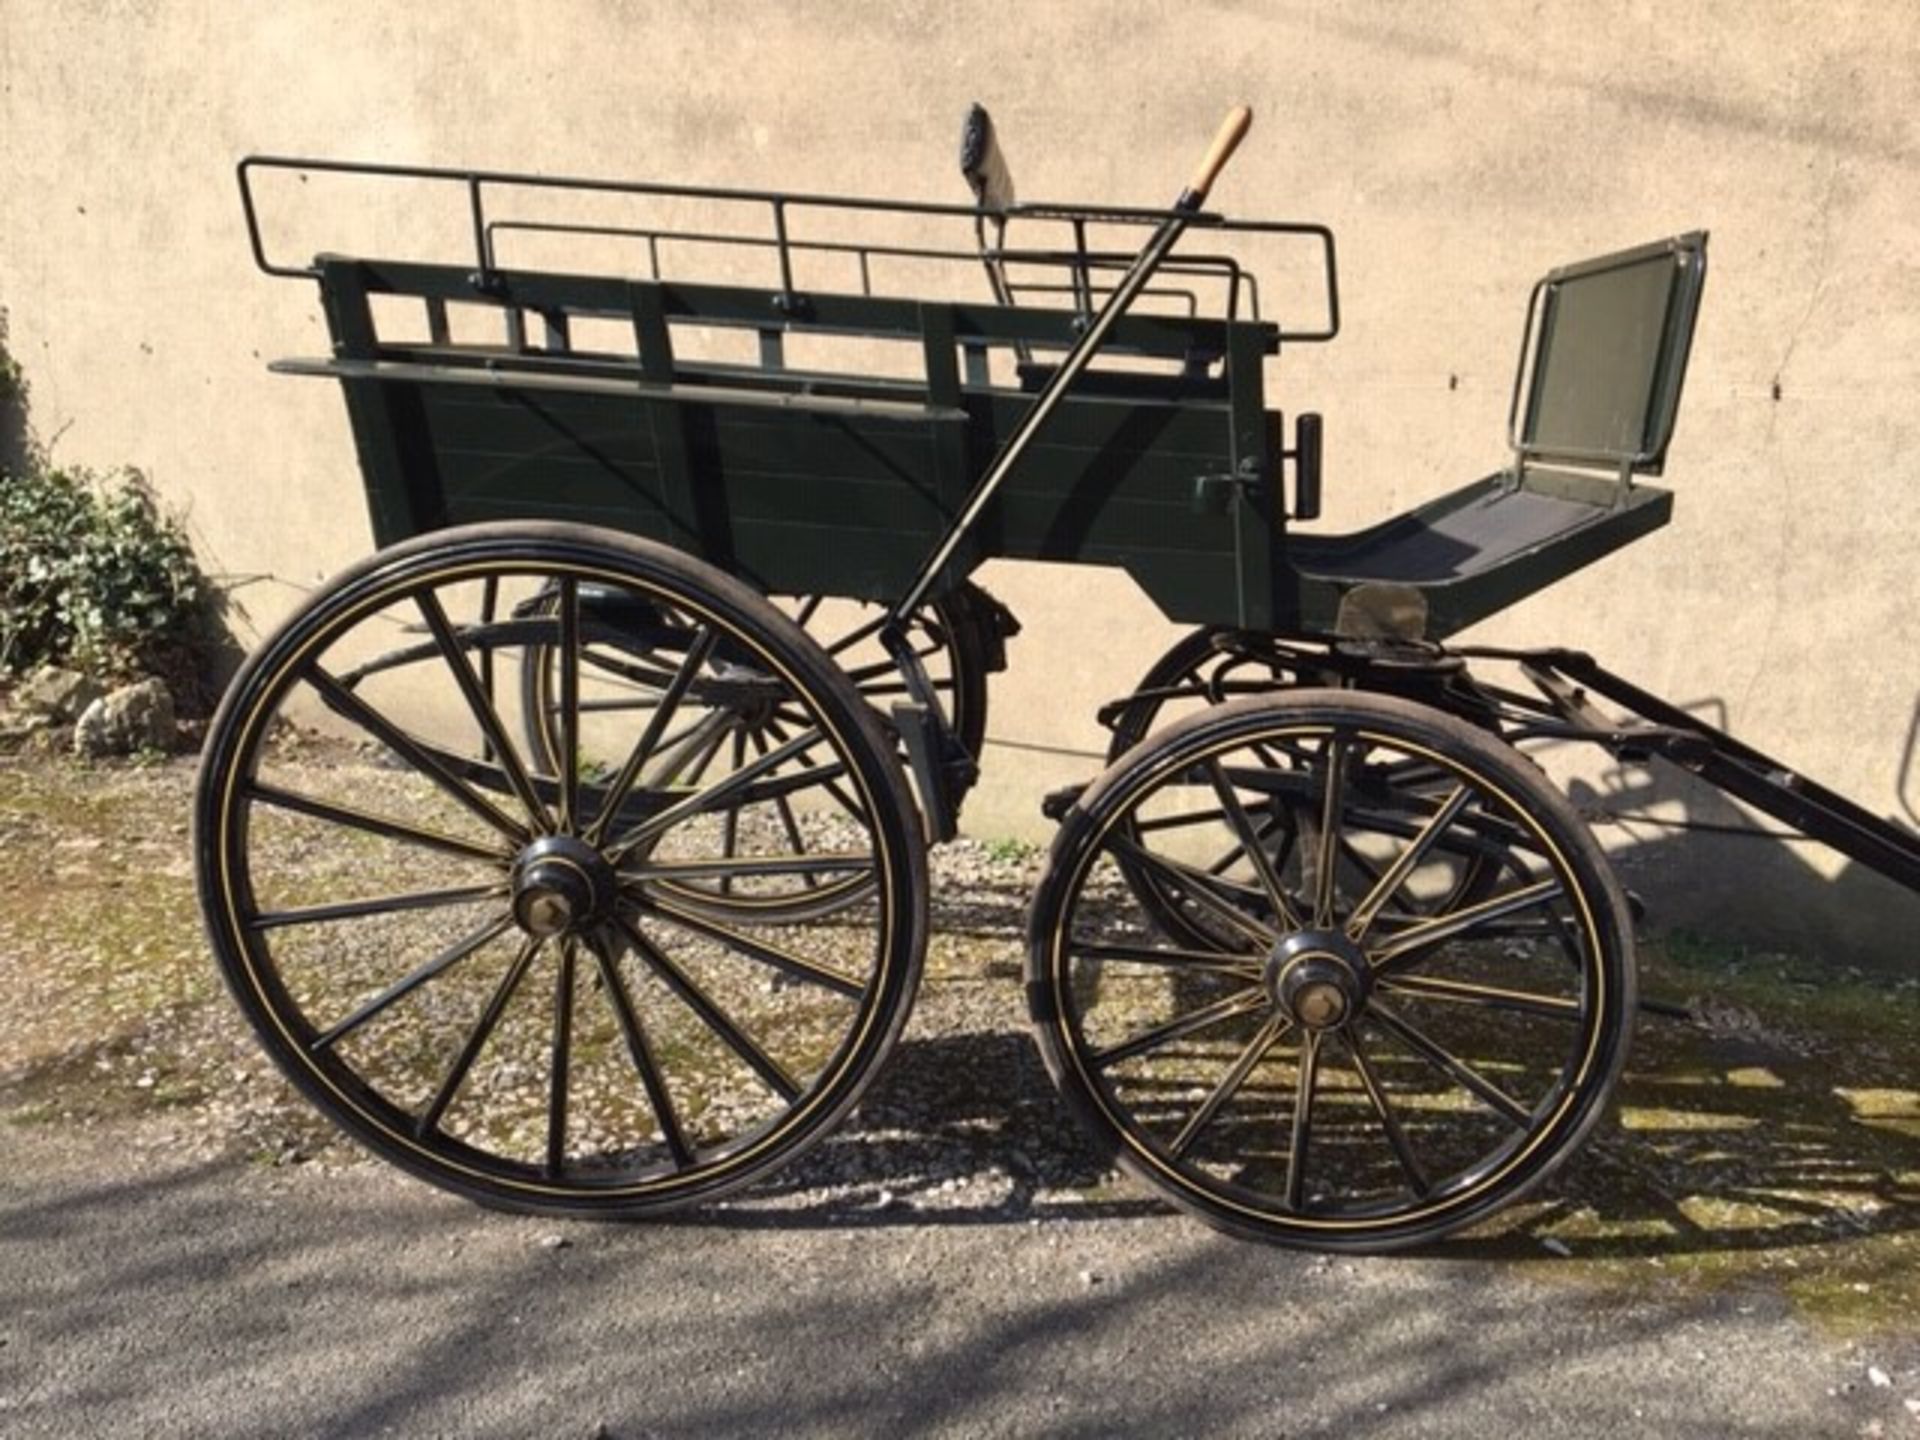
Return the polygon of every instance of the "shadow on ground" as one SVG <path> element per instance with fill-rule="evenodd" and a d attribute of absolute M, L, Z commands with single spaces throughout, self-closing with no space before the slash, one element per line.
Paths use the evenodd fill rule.
<path fill-rule="evenodd" d="M 0 1243 L 12 1289 L 0 1374 L 13 1434 L 63 1433 L 78 1415 L 110 1416 L 163 1433 L 245 1433 L 267 1427 L 346 1435 L 432 1431 L 625 1437 L 912 1431 L 979 1433 L 1433 1433 L 1432 1427 L 1508 1429 L 1548 1410 L 1568 1434 L 1641 1417 L 1658 1434 L 1802 1435 L 1821 1403 L 1806 1376 L 1793 1376 L 1795 1404 L 1772 1420 L 1738 1405 L 1746 1331 L 1698 1298 L 1654 1307 L 1586 1302 L 1570 1310 L 1564 1294 L 1486 1282 L 1482 1267 L 1409 1262 L 1357 1266 L 1234 1244 L 1186 1227 L 1158 1227 L 1151 1249 L 1120 1244 L 1102 1251 L 1100 1286 L 1075 1281 L 1073 1253 L 985 1244 L 949 1230 L 916 1241 L 854 1235 L 847 1244 L 725 1232 L 729 1222 L 663 1229 L 580 1225 L 557 1247 L 538 1224 L 485 1216 L 366 1171 L 312 1187 L 297 1208 L 287 1189 L 214 1165 L 79 1185 L 42 1199 L 0 1199 Z M 1735 1325 L 1711 1370 L 1689 1360 L 1708 1325 Z M 1631 1393 L 1579 1377 L 1632 1373 Z"/>
<path fill-rule="evenodd" d="M 1535 1199 L 1476 1235 L 1437 1246 L 1430 1254 L 1609 1260 L 1731 1256 L 1825 1246 L 1843 1271 L 1849 1246 L 1866 1269 L 1882 1264 L 1868 1241 L 1920 1231 L 1920 1092 L 1904 1025 L 1849 1032 L 1850 1011 L 1802 1004 L 1803 984 L 1721 974 L 1714 960 L 1686 962 L 1656 943 L 1646 989 L 1693 1002 L 1695 1021 L 1643 1014 L 1612 1118 Z M 1060 1105 L 1032 1041 L 1024 1031 L 991 1031 L 903 1042 L 857 1115 L 808 1156 L 727 1212 L 721 1223 L 742 1227 L 1010 1224 L 1035 1218 L 1138 1216 L 1163 1209 L 1142 1184 L 1117 1178 Z M 957 902 L 936 902 L 935 933 L 1007 939 L 1018 935 L 1026 889 L 1012 874 Z M 1878 1003 L 1912 1010 L 1915 999 L 1857 979 L 1846 997 L 1863 1015 Z M 1006 1181 L 972 1201 L 970 1180 L 998 1166 Z M 1898 1274 L 1920 1305 L 1920 1280 L 1909 1260 Z M 989 984 L 1019 985 L 1011 966 L 994 965 Z"/>

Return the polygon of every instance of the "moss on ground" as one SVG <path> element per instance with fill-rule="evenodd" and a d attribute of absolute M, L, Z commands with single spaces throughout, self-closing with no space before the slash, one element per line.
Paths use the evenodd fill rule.
<path fill-rule="evenodd" d="M 1765 1291 L 1783 1296 L 1804 1316 L 1841 1334 L 1910 1329 L 1920 1306 L 1920 983 L 1873 981 L 1812 958 L 1762 954 L 1681 934 L 1643 946 L 1643 993 L 1690 1005 L 1692 1021 L 1642 1016 L 1612 1127 L 1604 1128 L 1554 1187 L 1560 1197 L 1497 1223 L 1479 1245 L 1491 1255 L 1555 1257 L 1546 1274 L 1572 1282 L 1637 1291 Z"/>

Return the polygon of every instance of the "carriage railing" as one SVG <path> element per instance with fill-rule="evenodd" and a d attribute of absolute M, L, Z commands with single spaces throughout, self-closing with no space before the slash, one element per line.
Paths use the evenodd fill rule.
<path fill-rule="evenodd" d="M 1078 249 L 1067 251 L 987 247 L 968 250 L 846 241 L 788 240 L 789 251 L 850 256 L 857 262 L 860 295 L 875 296 L 872 262 L 876 259 L 969 263 L 981 260 L 1000 265 L 1029 265 L 1069 271 L 1068 281 L 1008 279 L 1005 286 L 1011 295 L 1069 294 L 1080 314 L 1091 314 L 1099 297 L 1112 291 L 1094 278 L 1094 272 L 1124 272 L 1134 258 L 1132 254 Z M 723 232 L 543 221 L 497 220 L 488 223 L 488 249 L 497 264 L 503 234 L 543 234 L 637 240 L 646 244 L 648 278 L 657 281 L 669 278 L 660 247 L 672 243 L 765 250 L 778 247 L 774 239 Z M 1219 276 L 1225 288 L 1224 319 L 1240 319 L 1240 292 L 1247 292 L 1247 319 L 1261 319 L 1258 280 L 1231 255 L 1183 255 L 1160 266 L 1160 275 Z M 1141 294 L 1184 301 L 1189 317 L 1202 314 L 1200 291 L 1192 288 L 1149 286 Z"/>
<path fill-rule="evenodd" d="M 969 266 L 983 260 L 997 277 L 1000 299 L 1012 305 L 1024 298 L 1046 305 L 1061 296 L 1083 324 L 1112 292 L 1135 258 L 1131 253 L 1088 250 L 1082 245 L 1068 251 L 987 246 L 968 250 L 871 242 L 789 239 L 785 246 L 793 253 L 846 257 L 857 265 L 858 294 L 869 298 L 884 292 L 874 284 L 875 260 Z M 775 250 L 780 243 L 772 238 L 715 231 L 532 220 L 502 219 L 487 224 L 487 253 L 498 266 L 502 248 L 515 235 L 621 240 L 644 243 L 647 279 L 659 282 L 670 277 L 663 246 L 708 246 L 755 251 Z M 1225 301 L 1217 310 L 1227 320 L 1241 319 L 1243 293 L 1247 319 L 1257 323 L 1262 318 L 1258 279 L 1229 254 L 1187 254 L 1162 262 L 1157 275 L 1215 282 Z M 1034 349 L 1063 349 L 1066 342 L 996 341 L 979 337 L 963 345 L 970 385 L 990 384 L 989 353 L 996 348 L 1011 350 L 1023 367 L 1032 365 Z M 1211 313 L 1197 285 L 1152 284 L 1141 289 L 1140 297 L 1169 303 L 1191 320 Z M 751 325 L 760 335 L 760 368 L 774 370 L 786 367 L 780 324 Z M 565 354 L 574 349 L 563 325 L 548 316 L 546 350 Z M 517 352 L 527 349 L 526 324 L 515 310 L 507 318 L 508 346 Z M 1173 362 L 1190 371 L 1220 361 L 1215 351 L 1179 357 Z M 1010 266 L 1033 267 L 1043 275 L 1065 275 L 1061 279 L 1019 278 Z"/>
<path fill-rule="evenodd" d="M 1133 256 L 1093 248 L 1091 226 L 1158 227 L 1177 215 L 1185 228 L 1205 230 L 1209 235 L 1298 237 L 1316 247 L 1322 280 L 1319 315 L 1312 324 L 1278 326 L 1281 342 L 1318 343 L 1333 339 L 1340 325 L 1335 242 L 1330 228 L 1309 222 L 1231 219 L 1220 214 L 1134 207 L 1023 203 L 997 210 L 947 203 L 601 179 L 278 156 L 251 156 L 239 162 L 238 175 L 249 242 L 257 266 L 270 276 L 319 279 L 319 265 L 286 263 L 269 253 L 254 187 L 257 172 L 334 175 L 370 180 L 422 181 L 461 189 L 472 243 L 473 286 L 481 296 L 497 287 L 496 234 L 506 230 L 616 234 L 628 228 L 489 216 L 490 192 L 532 190 L 579 196 L 602 195 L 747 207 L 760 213 L 758 233 L 712 233 L 663 227 L 634 228 L 634 238 L 649 240 L 649 270 L 655 279 L 668 278 L 660 256 L 661 243 L 701 243 L 748 247 L 771 253 L 777 273 L 776 311 L 789 315 L 804 306 L 805 289 L 796 280 L 795 258 L 810 253 L 847 253 L 859 260 L 863 294 L 873 294 L 871 259 L 881 256 L 978 263 L 1030 265 L 1068 276 L 1062 291 L 1053 279 L 1012 281 L 1014 294 L 1069 294 L 1085 316 L 1111 288 L 1096 283 L 1096 273 L 1121 271 Z M 956 249 L 880 244 L 794 235 L 794 222 L 803 215 L 860 218 L 949 218 L 973 224 L 984 216 L 998 222 L 1067 229 L 1070 244 Z M 1220 318 L 1238 319 L 1243 291 L 1256 319 L 1260 301 L 1254 279 L 1230 254 L 1169 257 L 1163 273 L 1219 276 L 1227 290 Z"/>

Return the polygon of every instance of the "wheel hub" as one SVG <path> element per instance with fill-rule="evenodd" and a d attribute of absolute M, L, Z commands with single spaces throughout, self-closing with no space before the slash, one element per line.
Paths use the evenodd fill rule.
<path fill-rule="evenodd" d="M 1340 932 L 1308 929 L 1293 933 L 1276 945 L 1266 964 L 1264 982 L 1274 1005 L 1300 1025 L 1312 1030 L 1334 1029 L 1348 1023 L 1362 1011 L 1370 988 L 1371 972 L 1361 949 Z"/>
<path fill-rule="evenodd" d="M 612 866 L 594 848 L 572 836 L 543 836 L 525 848 L 515 863 L 513 874 L 513 911 L 517 922 L 525 933 L 542 938 L 585 930 L 610 915 L 617 892 L 617 880 Z"/>

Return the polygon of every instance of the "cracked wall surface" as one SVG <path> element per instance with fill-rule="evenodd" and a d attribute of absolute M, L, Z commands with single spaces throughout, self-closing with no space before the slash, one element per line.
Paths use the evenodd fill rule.
<path fill-rule="evenodd" d="M 1339 232 L 1345 331 L 1333 346 L 1292 348 L 1269 369 L 1270 404 L 1327 414 L 1327 531 L 1367 524 L 1500 465 L 1513 354 L 1529 284 L 1549 265 L 1698 226 L 1712 230 L 1712 269 L 1668 479 L 1679 499 L 1673 525 L 1482 628 L 1477 639 L 1581 645 L 1661 694 L 1723 710 L 1738 734 L 1886 814 L 1916 814 L 1920 649 L 1913 562 L 1920 516 L 1920 143 L 1911 99 L 1920 35 L 1905 7 L 1482 3 L 1424 8 L 1308 3 L 997 5 L 500 3 L 426 7 L 71 4 L 14 0 L 0 8 L 0 296 L 31 387 L 34 428 L 71 460 L 139 463 L 189 516 L 198 543 L 260 629 L 369 544 L 343 408 L 327 384 L 267 376 L 266 359 L 325 349 L 314 295 L 251 268 L 232 179 L 237 158 L 262 151 L 965 200 L 952 153 L 967 103 L 989 104 L 1024 196 L 1150 204 L 1170 200 L 1227 104 L 1251 103 L 1256 127 L 1213 198 L 1230 213 L 1322 220 Z M 982 835 L 1042 835 L 1037 796 L 1096 769 L 1095 704 L 1125 688 L 1176 633 L 1116 574 L 994 565 L 983 576 L 1026 622 L 994 691 L 993 745 L 967 820 Z M 1920 924 L 1916 903 L 1805 848 L 1683 845 L 1664 830 L 1609 831 L 1659 918 L 1863 949 Z M 369 246 L 457 243 L 460 224 L 390 194 L 320 215 Z M 1715 802 L 1634 776 L 1588 775 L 1596 796 L 1636 794 L 1671 816 L 1729 817 Z"/>

